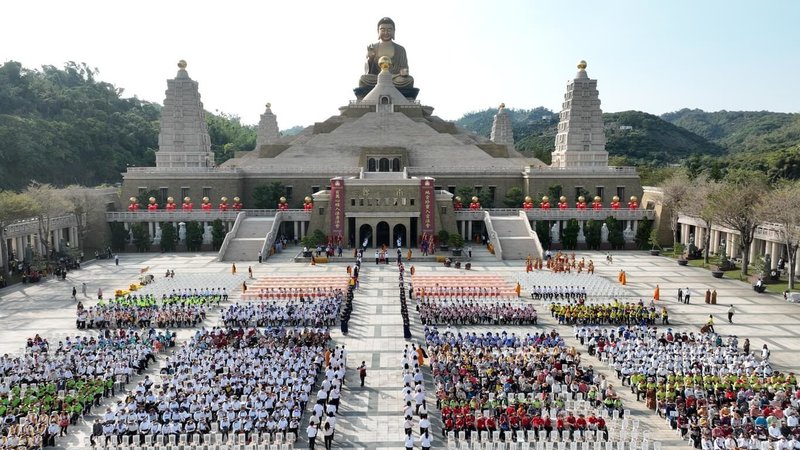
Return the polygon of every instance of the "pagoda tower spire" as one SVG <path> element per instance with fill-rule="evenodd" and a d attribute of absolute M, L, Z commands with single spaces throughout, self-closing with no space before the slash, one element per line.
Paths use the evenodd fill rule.
<path fill-rule="evenodd" d="M 514 149 L 514 142 L 512 124 L 509 116 L 505 110 L 505 103 L 500 103 L 497 114 L 494 117 L 490 138 L 490 140 L 499 145 L 505 145 L 510 149 Z"/>
<path fill-rule="evenodd" d="M 265 112 L 261 115 L 257 130 L 256 143 L 255 149 L 258 150 L 261 146 L 276 143 L 280 137 L 280 134 L 276 116 L 271 110 L 271 104 L 267 102 Z"/>
<path fill-rule="evenodd" d="M 585 61 L 579 61 L 576 77 L 568 82 L 561 113 L 555 144 L 555 149 L 552 153 L 552 168 L 575 168 L 608 167 L 608 153 L 605 149 L 606 141 L 597 85 L 597 80 L 590 79 L 586 72 L 587 65 Z"/>
<path fill-rule="evenodd" d="M 156 155 L 156 166 L 170 168 L 191 168 L 214 167 L 214 155 L 210 148 L 210 138 L 208 132 L 205 114 L 198 89 L 198 83 L 190 78 L 186 70 L 187 62 L 181 59 L 178 64 L 179 70 L 175 78 L 167 81 L 167 89 L 165 95 L 164 106 L 161 113 L 159 139 L 159 149 Z"/>

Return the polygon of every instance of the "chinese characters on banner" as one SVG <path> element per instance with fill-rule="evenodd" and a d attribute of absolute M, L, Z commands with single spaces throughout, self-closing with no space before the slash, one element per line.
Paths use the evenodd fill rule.
<path fill-rule="evenodd" d="M 436 208 L 433 180 L 429 179 L 423 179 L 420 186 L 421 204 L 420 216 L 421 224 L 421 230 L 422 234 L 433 235 L 435 232 L 435 206 Z"/>
<path fill-rule="evenodd" d="M 331 181 L 331 201 L 330 205 L 331 215 L 331 221 L 330 238 L 341 239 L 344 234 L 344 186 L 343 179 L 339 178 L 333 178 Z"/>

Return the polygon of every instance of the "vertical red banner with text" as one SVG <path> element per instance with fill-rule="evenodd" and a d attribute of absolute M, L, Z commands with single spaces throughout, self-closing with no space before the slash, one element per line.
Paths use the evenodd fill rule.
<path fill-rule="evenodd" d="M 331 222 L 329 239 L 340 242 L 344 234 L 345 215 L 344 212 L 344 184 L 342 178 L 333 178 L 331 181 L 330 208 L 331 212 Z"/>
<path fill-rule="evenodd" d="M 420 215 L 421 227 L 421 233 L 424 235 L 431 235 L 435 234 L 435 210 L 436 204 L 435 199 L 434 184 L 432 179 L 422 179 L 420 187 L 421 203 Z"/>

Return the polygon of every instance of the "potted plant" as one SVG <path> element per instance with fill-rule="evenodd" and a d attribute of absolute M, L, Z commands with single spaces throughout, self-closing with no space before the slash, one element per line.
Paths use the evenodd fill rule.
<path fill-rule="evenodd" d="M 460 234 L 456 233 L 449 236 L 448 242 L 450 247 L 451 247 L 451 251 L 454 256 L 461 256 L 462 252 L 462 249 L 464 245 L 464 239 Z"/>
<path fill-rule="evenodd" d="M 677 261 L 679 265 L 685 266 L 688 264 L 688 260 L 686 258 L 684 254 L 684 248 L 683 244 L 679 243 L 678 242 L 675 246 L 674 250 L 674 254 L 679 256 L 678 257 Z"/>
<path fill-rule="evenodd" d="M 448 244 L 450 235 L 447 230 L 443 229 L 441 229 L 438 233 L 437 235 L 440 249 L 445 250 L 449 249 L 448 248 Z"/>
<path fill-rule="evenodd" d="M 661 248 L 659 244 L 658 235 L 657 229 L 653 228 L 649 235 L 648 242 L 651 246 L 650 255 L 655 256 L 659 256 Z"/>

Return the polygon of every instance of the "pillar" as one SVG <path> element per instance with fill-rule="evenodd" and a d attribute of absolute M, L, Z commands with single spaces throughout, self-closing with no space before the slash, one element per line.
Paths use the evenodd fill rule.
<path fill-rule="evenodd" d="M 297 238 L 299 235 L 299 226 L 300 222 L 298 221 L 294 221 L 293 224 L 293 238 Z"/>
<path fill-rule="evenodd" d="M 471 240 L 473 235 L 472 231 L 473 231 L 472 219 L 467 222 L 467 233 L 468 239 L 464 239 L 466 240 L 470 242 L 471 242 Z"/>
<path fill-rule="evenodd" d="M 729 238 L 728 239 L 728 243 L 729 243 L 727 248 L 728 252 L 728 257 L 730 258 L 734 258 L 736 254 L 736 246 L 738 245 L 737 241 L 737 237 L 736 235 L 732 233 L 728 233 Z"/>
<path fill-rule="evenodd" d="M 770 242 L 771 252 L 771 265 L 770 269 L 777 269 L 778 265 L 778 260 L 782 253 L 779 244 L 775 242 Z"/>
<path fill-rule="evenodd" d="M 757 250 L 758 244 L 757 246 L 758 239 L 754 238 L 751 243 L 749 251 L 750 257 L 751 262 L 757 260 L 758 258 L 757 254 Z"/>

